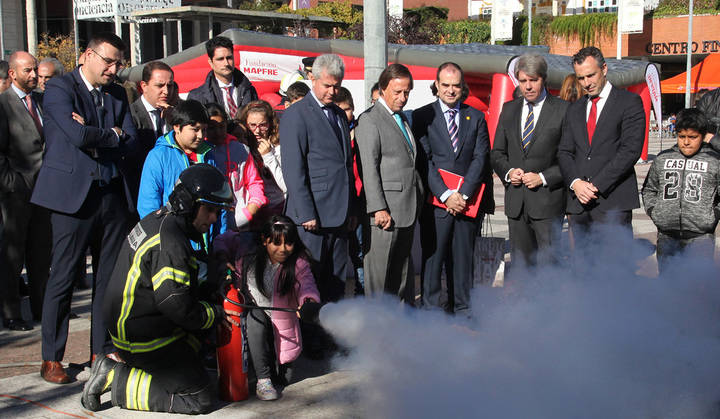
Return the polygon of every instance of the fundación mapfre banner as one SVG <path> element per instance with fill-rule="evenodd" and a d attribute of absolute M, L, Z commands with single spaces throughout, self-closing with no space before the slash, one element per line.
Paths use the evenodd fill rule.
<path fill-rule="evenodd" d="M 139 10 L 150 10 L 181 6 L 181 0 L 74 0 L 74 6 L 76 19 L 81 20 L 87 20 L 111 17 L 118 15 L 127 17 L 133 12 Z"/>
<path fill-rule="evenodd" d="M 279 81 L 287 74 L 302 68 L 302 60 L 303 56 L 288 55 L 247 51 L 239 51 L 239 58 L 237 67 L 247 76 L 250 81 Z"/>
<path fill-rule="evenodd" d="M 656 66 L 651 64 L 646 67 L 646 73 L 645 77 L 649 94 L 655 114 L 656 119 L 659 125 L 662 120 L 661 97 L 661 88 L 658 70 Z"/>

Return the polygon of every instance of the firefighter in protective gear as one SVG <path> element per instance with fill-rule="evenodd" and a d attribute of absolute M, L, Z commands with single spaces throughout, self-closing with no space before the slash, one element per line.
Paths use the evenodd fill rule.
<path fill-rule="evenodd" d="M 107 325 L 113 342 L 125 363 L 118 363 L 105 356 L 96 360 L 82 394 L 82 405 L 93 412 L 100 408 L 100 395 L 112 390 L 112 404 L 126 409 L 193 414 L 206 413 L 215 401 L 210 381 L 198 352 L 201 344 L 195 335 L 226 321 L 234 322 L 222 308 L 206 295 L 198 284 L 198 260 L 206 252 L 193 250 L 190 240 L 202 243 L 201 237 L 217 219 L 221 208 L 233 208 L 233 194 L 223 174 L 209 164 L 196 164 L 182 172 L 165 207 L 146 216 L 131 231 L 119 255 L 105 299 Z"/>

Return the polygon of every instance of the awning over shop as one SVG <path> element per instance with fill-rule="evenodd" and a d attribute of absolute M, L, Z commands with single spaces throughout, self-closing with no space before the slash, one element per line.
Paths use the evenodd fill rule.
<path fill-rule="evenodd" d="M 691 68 L 691 81 L 690 85 L 691 93 L 695 93 L 702 89 L 707 89 L 711 90 L 720 87 L 720 54 L 710 54 L 702 61 Z M 686 83 L 686 77 L 687 71 L 662 81 L 661 82 L 661 91 L 663 94 L 668 93 L 685 93 Z"/>

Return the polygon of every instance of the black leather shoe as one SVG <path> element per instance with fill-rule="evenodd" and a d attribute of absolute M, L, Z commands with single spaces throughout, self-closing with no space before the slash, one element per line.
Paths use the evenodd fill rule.
<path fill-rule="evenodd" d="M 33 329 L 33 327 L 22 319 L 7 319 L 3 320 L 3 326 L 7 329 L 15 331 L 29 331 Z"/>
<path fill-rule="evenodd" d="M 104 389 L 107 379 L 107 377 L 110 372 L 117 364 L 117 362 L 110 358 L 103 356 L 97 358 L 91 370 L 91 374 L 83 389 L 81 400 L 83 406 L 90 411 L 97 411 L 100 407 L 100 396 L 111 389 L 110 388 Z"/>

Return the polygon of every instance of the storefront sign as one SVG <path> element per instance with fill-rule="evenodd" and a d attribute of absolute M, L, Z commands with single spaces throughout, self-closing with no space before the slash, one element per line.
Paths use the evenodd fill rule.
<path fill-rule="evenodd" d="M 620 0 L 621 4 L 619 10 L 620 15 L 619 20 L 621 33 L 625 34 L 634 33 L 643 33 L 644 3 L 640 0 Z"/>
<path fill-rule="evenodd" d="M 116 15 L 127 17 L 133 12 L 139 10 L 146 10 L 161 9 L 181 6 L 181 0 L 74 0 L 74 4 L 76 13 L 77 20 L 87 20 L 112 17 Z"/>
<path fill-rule="evenodd" d="M 687 53 L 687 42 L 665 42 L 661 43 L 648 43 L 646 46 L 646 53 L 654 55 L 678 55 Z M 698 42 L 692 42 L 692 53 L 716 53 L 720 52 L 720 40 L 706 40 Z"/>

